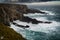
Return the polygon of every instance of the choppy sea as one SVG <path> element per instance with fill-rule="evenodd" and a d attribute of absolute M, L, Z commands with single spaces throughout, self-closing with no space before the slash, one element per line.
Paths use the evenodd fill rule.
<path fill-rule="evenodd" d="M 22 25 L 29 25 L 30 27 L 25 29 L 18 27 L 12 24 L 11 23 L 11 28 L 12 28 L 17 32 L 19 33 L 28 40 L 60 40 L 60 6 L 59 5 L 55 6 L 32 6 L 34 5 L 30 6 L 32 5 L 28 6 L 30 9 L 34 8 L 32 9 L 37 9 L 41 11 L 48 13 L 46 14 L 42 14 L 38 13 L 32 14 L 33 13 L 28 14 L 24 14 L 24 16 L 27 16 L 31 18 L 43 21 L 51 21 L 53 23 L 49 24 L 41 23 L 37 24 L 33 24 L 30 22 L 31 23 L 22 22 L 18 20 L 14 21 L 16 23 Z"/>

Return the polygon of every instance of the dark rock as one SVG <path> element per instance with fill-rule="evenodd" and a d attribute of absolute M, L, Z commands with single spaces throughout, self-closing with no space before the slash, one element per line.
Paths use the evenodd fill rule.
<path fill-rule="evenodd" d="M 16 23 L 12 22 L 12 24 L 16 25 Z"/>
<path fill-rule="evenodd" d="M 39 21 L 39 23 L 45 23 L 43 21 Z"/>
<path fill-rule="evenodd" d="M 29 23 L 30 22 L 33 24 L 44 23 L 46 23 L 49 24 L 53 22 L 47 22 L 49 21 L 43 22 L 45 21 L 39 21 L 35 19 L 30 18 L 26 16 L 25 16 L 21 19 L 23 20 L 19 20 L 21 21 Z"/>
<path fill-rule="evenodd" d="M 27 25 L 24 27 L 29 28 L 29 26 Z"/>
<path fill-rule="evenodd" d="M 43 23 L 48 23 L 49 24 L 53 22 L 45 22 Z"/>
<path fill-rule="evenodd" d="M 26 23 L 32 22 L 34 24 L 38 24 L 40 22 L 35 19 L 33 19 L 25 16 L 22 18 L 23 19 L 19 21 L 28 22 Z"/>
<path fill-rule="evenodd" d="M 28 17 L 24 17 L 23 13 L 24 14 L 31 13 L 44 13 L 46 12 L 42 12 L 38 10 L 34 9 L 27 9 L 29 8 L 25 5 L 12 4 L 1 4 L 0 2 L 0 20 L 1 18 L 0 22 L 5 23 L 7 26 L 9 24 L 10 26 L 9 22 L 13 22 L 15 20 L 20 20 L 24 22 L 29 22 L 27 23 L 32 22 L 33 24 L 44 23 L 42 21 L 38 21 L 35 19 L 30 18 Z M 45 23 L 47 23 L 46 21 Z M 49 23 L 50 23 L 50 22 L 49 21 Z M 18 26 L 19 26 L 19 25 L 18 24 Z M 23 27 L 23 26 L 22 25 L 22 27 Z"/>
<path fill-rule="evenodd" d="M 35 19 L 30 18 L 26 16 L 25 16 L 21 19 L 23 20 L 19 20 L 21 21 L 29 23 L 30 22 L 33 24 L 43 23 L 43 21 L 39 21 Z"/>
<path fill-rule="evenodd" d="M 11 23 L 19 27 L 24 28 L 29 28 L 29 26 L 27 24 L 26 26 L 20 25 L 16 23 L 13 22 Z"/>
<path fill-rule="evenodd" d="M 16 24 L 16 26 L 23 28 L 29 28 L 29 26 L 27 25 L 25 26 Z"/>
<path fill-rule="evenodd" d="M 38 24 L 40 22 L 35 19 L 32 19 L 32 23 L 34 24 Z"/>
<path fill-rule="evenodd" d="M 44 14 L 46 13 L 36 9 L 29 9 L 28 8 L 27 13 L 39 13 Z"/>
<path fill-rule="evenodd" d="M 8 22 L 13 22 L 14 20 L 19 20 L 20 19 L 21 21 L 23 14 L 22 12 L 18 12 L 16 9 L 18 8 L 18 9 L 22 10 L 24 13 L 26 8 L 27 8 L 26 5 L 16 5 L 16 4 L 0 4 L 0 19 L 2 20 L 0 22 L 1 22 L 7 25 L 9 25 L 7 24 Z M 10 24 L 9 24 L 10 25 Z"/>
<path fill-rule="evenodd" d="M 10 23 L 8 21 L 7 23 L 3 23 L 4 25 L 9 26 L 10 26 Z"/>

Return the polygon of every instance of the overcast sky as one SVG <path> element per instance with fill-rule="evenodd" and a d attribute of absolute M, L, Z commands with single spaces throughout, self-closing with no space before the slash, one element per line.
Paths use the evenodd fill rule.
<path fill-rule="evenodd" d="M 34 2 L 35 1 L 35 2 L 39 1 L 37 2 L 49 1 L 60 1 L 60 0 L 18 0 L 20 1 L 21 1 L 25 2 L 23 1 L 28 2 L 26 1 L 30 2 Z M 8 0 L 0 0 L 0 2 L 3 2 L 8 1 Z M 11 0 L 9 0 L 10 2 Z M 16 2 L 17 0 L 15 0 Z M 14 1 L 14 0 L 12 0 L 13 1 Z"/>

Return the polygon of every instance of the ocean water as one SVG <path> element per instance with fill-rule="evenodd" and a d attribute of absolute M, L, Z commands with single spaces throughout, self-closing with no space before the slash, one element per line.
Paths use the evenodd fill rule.
<path fill-rule="evenodd" d="M 33 13 L 29 14 L 24 14 L 24 16 L 27 16 L 31 18 L 43 21 L 49 21 L 53 23 L 49 24 L 41 23 L 37 24 L 33 24 L 30 22 L 31 23 L 22 22 L 18 20 L 14 21 L 16 23 L 22 25 L 29 25 L 30 27 L 25 29 L 18 27 L 12 24 L 11 23 L 11 28 L 12 28 L 17 32 L 19 33 L 28 40 L 60 40 L 60 6 L 59 5 L 55 6 L 38 6 L 28 5 L 28 6 L 31 10 L 33 8 L 34 9 L 38 9 L 38 10 L 46 12 L 48 14 L 42 14 L 38 13 L 32 14 Z"/>

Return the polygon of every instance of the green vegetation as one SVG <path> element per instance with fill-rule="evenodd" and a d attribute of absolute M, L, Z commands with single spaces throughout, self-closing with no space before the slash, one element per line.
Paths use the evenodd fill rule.
<path fill-rule="evenodd" d="M 7 26 L 3 25 L 5 24 L 0 23 L 0 40 L 27 40 L 25 39 L 21 36 L 21 35 L 17 33 L 12 29 Z"/>

